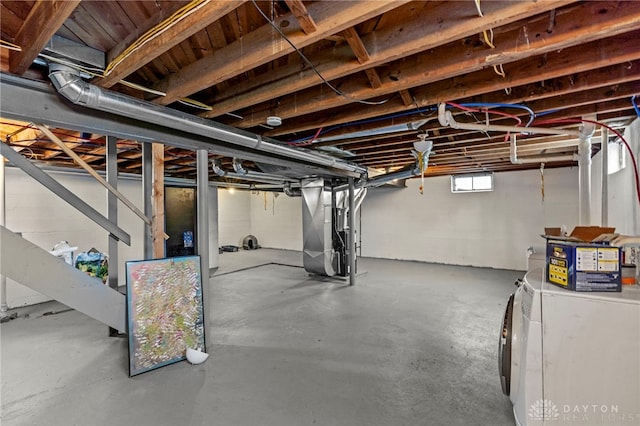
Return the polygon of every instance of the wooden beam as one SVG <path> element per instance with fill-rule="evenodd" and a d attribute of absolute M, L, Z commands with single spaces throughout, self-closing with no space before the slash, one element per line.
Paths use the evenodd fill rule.
<path fill-rule="evenodd" d="M 6 73 L 10 72 L 10 63 L 9 65 L 10 57 L 10 50 L 5 48 L 0 48 L 0 72 L 4 72 Z"/>
<path fill-rule="evenodd" d="M 571 3 L 571 1 L 550 1 L 540 2 L 520 1 L 518 2 L 487 2 L 483 7 L 485 16 L 469 18 L 469 11 L 456 2 L 442 2 L 426 8 L 415 14 L 408 14 L 403 25 L 379 30 L 362 37 L 363 43 L 370 47 L 370 59 L 365 65 L 343 60 L 352 53 L 349 46 L 338 47 L 321 55 L 311 58 L 319 72 L 329 80 L 360 72 L 366 69 L 410 56 L 482 31 L 532 16 L 557 7 Z M 276 80 L 269 84 L 255 85 L 251 82 L 236 85 L 229 91 L 211 100 L 212 110 L 201 115 L 205 117 L 214 117 L 276 98 L 317 85 L 317 75 L 311 70 L 293 69 L 282 74 L 290 76 Z"/>
<path fill-rule="evenodd" d="M 452 72 L 428 78 L 437 82 L 413 87 L 412 92 L 416 102 L 411 107 L 392 99 L 374 110 L 360 109 L 356 111 L 336 109 L 330 117 L 319 117 L 315 114 L 310 114 L 306 118 L 295 120 L 293 124 L 286 123 L 279 128 L 265 134 L 271 136 L 313 129 L 323 126 L 329 126 L 407 110 L 485 93 L 538 82 L 591 70 L 613 64 L 621 64 L 640 59 L 640 51 L 632 46 L 636 45 L 640 30 L 564 49 L 560 52 L 548 52 L 543 61 L 541 56 L 529 58 L 505 67 L 509 74 L 509 81 L 494 74 L 491 68 L 460 76 L 454 75 L 448 78 L 443 78 L 447 75 L 464 73 L 464 71 L 453 71 L 459 66 L 467 65 L 465 60 L 447 66 Z M 411 80 L 414 72 L 424 72 L 424 68 L 416 65 L 402 70 L 404 76 Z M 511 95 L 508 102 L 518 102 L 523 100 Z M 279 114 L 285 115 L 287 103 L 283 100 L 286 104 L 279 109 Z M 385 89 L 398 83 L 385 82 Z M 329 108 L 325 101 L 324 107 Z M 232 125 L 239 125 L 235 121 Z"/>
<path fill-rule="evenodd" d="M 305 34 L 310 34 L 316 31 L 317 27 L 312 17 L 303 3 L 302 0 L 285 0 L 285 2 L 298 21 L 300 26 L 302 30 Z"/>
<path fill-rule="evenodd" d="M 132 203 L 120 192 L 103 178 L 89 165 L 83 160 L 72 150 L 46 127 L 44 125 L 35 123 L 35 126 L 39 129 L 52 141 L 57 145 L 70 157 L 74 160 L 104 187 L 118 198 L 124 204 L 147 224 L 151 224 L 151 220 Z"/>
<path fill-rule="evenodd" d="M 366 63 L 370 60 L 370 56 L 362 40 L 359 36 L 357 32 L 353 26 L 342 31 L 342 34 L 351 48 L 357 59 L 360 64 Z"/>
<path fill-rule="evenodd" d="M 371 88 L 376 89 L 380 88 L 382 86 L 382 82 L 380 77 L 378 73 L 375 69 L 376 68 L 370 68 L 365 70 L 366 75 L 369 81 Z"/>
<path fill-rule="evenodd" d="M 152 176 L 153 181 L 152 196 L 152 220 L 151 229 L 153 245 L 153 258 L 162 258 L 166 256 L 165 251 L 165 215 L 164 202 L 165 198 L 164 183 L 164 145 L 160 143 L 152 143 Z"/>
<path fill-rule="evenodd" d="M 402 101 L 405 106 L 415 106 L 415 103 L 411 94 L 409 90 L 408 89 L 404 89 L 399 91 Z"/>
<path fill-rule="evenodd" d="M 582 25 L 577 25 L 574 20 L 557 21 L 555 30 L 550 34 L 532 24 L 530 29 L 546 34 L 527 44 L 519 46 L 518 34 L 507 33 L 508 37 L 495 48 L 488 51 L 482 48 L 472 47 L 456 50 L 450 46 L 445 46 L 388 66 L 385 74 L 389 76 L 402 76 L 402 78 L 383 78 L 384 84 L 380 89 L 371 89 L 356 78 L 345 79 L 340 89 L 350 97 L 336 96 L 321 86 L 279 98 L 278 115 L 285 120 L 307 114 L 311 114 L 351 103 L 355 99 L 369 99 L 448 78 L 455 77 L 496 65 L 506 64 L 535 55 L 551 54 L 559 50 L 597 40 L 603 37 L 613 36 L 640 28 L 640 2 L 636 2 L 624 13 L 620 9 L 616 19 L 610 15 L 606 15 L 619 25 L 615 25 L 610 21 L 601 21 L 596 18 L 577 15 L 576 19 Z M 265 121 L 269 110 L 263 111 L 267 105 L 253 106 L 250 118 L 227 123 L 233 126 L 247 128 L 252 127 Z M 267 135 L 281 134 L 289 132 L 285 124 Z M 436 103 L 430 100 L 424 103 L 417 97 L 421 106 Z M 538 74 L 529 72 L 529 78 L 537 78 Z M 507 88 L 514 83 L 503 79 Z M 298 124 L 298 119 L 289 121 Z M 448 95 L 447 100 L 456 99 Z M 500 81 L 496 77 L 490 81 Z M 570 59 L 563 52 L 563 57 Z"/>
<path fill-rule="evenodd" d="M 218 0 L 205 3 L 194 12 L 172 25 L 166 30 L 137 49 L 116 66 L 112 72 L 104 78 L 96 80 L 96 84 L 103 87 L 111 87 L 122 79 L 180 43 L 242 5 L 247 0 Z M 114 59 L 115 52 L 122 50 L 122 46 L 118 45 L 109 55 L 110 59 Z"/>
<path fill-rule="evenodd" d="M 168 76 L 155 85 L 154 89 L 164 92 L 166 96 L 156 99 L 157 103 L 166 105 L 187 96 L 286 55 L 295 51 L 273 28 L 270 24 L 266 24 L 219 50 L 212 55 L 201 59 Z M 373 0 L 374 1 L 326 2 L 314 2 L 309 5 L 309 13 L 315 17 L 318 30 L 311 34 L 304 33 L 292 14 L 287 14 L 277 18 L 274 24 L 278 26 L 284 20 L 291 22 L 287 29 L 287 36 L 294 45 L 300 48 L 310 45 L 333 33 L 340 31 L 406 3 L 409 0 Z M 343 8 L 337 15 L 336 8 L 338 4 Z M 238 61 L 238 52 L 242 52 L 242 61 Z"/>
<path fill-rule="evenodd" d="M 41 52 L 51 38 L 63 24 L 75 9 L 81 0 L 55 0 L 53 1 L 36 1 L 29 14 L 23 23 L 16 37 L 16 44 L 21 47 L 22 51 L 11 51 L 10 56 L 10 72 L 21 75 L 25 73 L 39 53 Z"/>

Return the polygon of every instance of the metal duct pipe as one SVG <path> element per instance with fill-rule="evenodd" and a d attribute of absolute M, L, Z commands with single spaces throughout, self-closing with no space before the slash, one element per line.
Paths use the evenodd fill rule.
<path fill-rule="evenodd" d="M 243 180 L 275 184 L 280 184 L 291 179 L 289 179 L 282 176 L 258 172 L 255 172 L 246 170 L 240 166 L 240 170 L 244 171 L 244 173 L 232 172 L 228 172 L 221 168 L 220 159 L 215 159 L 211 161 L 212 169 L 218 176 L 223 177 L 234 178 Z M 234 169 L 236 168 L 234 164 Z"/>
<path fill-rule="evenodd" d="M 563 135 L 579 136 L 580 132 L 579 131 L 534 127 L 524 127 L 496 125 L 469 123 L 460 123 L 455 120 L 451 111 L 447 111 L 444 102 L 438 105 L 438 119 L 441 125 L 450 127 L 454 129 L 459 129 L 483 131 L 494 131 L 515 133 Z"/>
<path fill-rule="evenodd" d="M 232 166 L 235 172 L 239 174 L 247 174 L 247 170 L 243 168 L 242 164 L 242 160 L 241 160 L 237 158 L 233 158 L 232 162 Z"/>
<path fill-rule="evenodd" d="M 51 62 L 49 66 L 50 71 L 49 76 L 54 86 L 60 94 L 75 104 L 132 118 L 162 126 L 168 126 L 174 129 L 219 140 L 246 148 L 254 149 L 267 153 L 285 157 L 295 160 L 338 170 L 344 176 L 364 175 L 367 170 L 359 166 L 342 161 L 333 157 L 323 155 L 313 152 L 290 148 L 264 140 L 261 136 L 242 131 L 238 129 L 152 103 L 138 99 L 113 91 L 108 91 L 86 82 L 79 76 L 79 72 L 69 67 Z"/>
<path fill-rule="evenodd" d="M 405 179 L 419 175 L 428 168 L 428 160 L 432 150 L 433 145 L 433 141 L 425 141 L 423 136 L 420 141 L 414 143 L 415 150 L 412 150 L 412 154 L 416 159 L 416 163 L 413 167 L 395 172 L 382 175 L 369 179 L 356 186 L 360 188 L 376 187 L 396 179 Z M 422 155 L 422 171 L 420 165 L 420 155 Z"/>
<path fill-rule="evenodd" d="M 225 177 L 227 174 L 227 172 L 221 168 L 221 162 L 219 159 L 215 159 L 211 161 L 212 165 L 212 169 L 214 173 L 221 177 Z"/>
<path fill-rule="evenodd" d="M 365 198 L 367 193 L 367 189 L 365 188 L 361 188 L 357 191 L 356 192 L 355 198 L 354 215 L 356 211 L 357 212 Z"/>
<path fill-rule="evenodd" d="M 510 152 L 510 159 L 512 164 L 544 163 L 562 161 L 577 161 L 579 160 L 578 156 L 573 154 L 563 155 L 534 156 L 522 159 L 517 157 L 516 133 L 511 135 Z"/>
<path fill-rule="evenodd" d="M 333 227 L 331 194 L 325 190 L 324 179 L 306 179 L 302 181 L 302 211 L 303 233 L 303 264 L 306 271 L 317 274 L 330 277 L 335 275 L 336 271 L 334 266 L 335 254 L 332 243 Z"/>
<path fill-rule="evenodd" d="M 283 188 L 283 191 L 287 196 L 292 197 L 300 197 L 302 194 L 302 189 L 300 188 L 292 188 L 290 182 L 286 182 Z"/>
<path fill-rule="evenodd" d="M 591 157 L 591 138 L 595 130 L 595 124 L 585 122 L 582 124 L 580 132 L 580 142 L 578 148 L 579 164 L 579 225 L 587 226 L 591 224 L 591 166 L 592 162 Z"/>
<path fill-rule="evenodd" d="M 371 187 L 377 187 L 382 185 L 393 180 L 400 179 L 405 179 L 413 177 L 421 173 L 419 167 L 415 166 L 409 169 L 406 169 L 395 172 L 389 173 L 371 178 L 359 184 L 358 187 L 368 188 Z"/>

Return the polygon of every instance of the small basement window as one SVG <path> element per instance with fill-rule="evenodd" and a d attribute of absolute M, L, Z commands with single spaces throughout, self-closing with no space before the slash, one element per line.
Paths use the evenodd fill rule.
<path fill-rule="evenodd" d="M 619 139 L 614 142 L 610 142 L 607 144 L 608 148 L 608 175 L 614 174 L 626 167 L 625 152 L 621 142 Z"/>
<path fill-rule="evenodd" d="M 483 173 L 479 174 L 457 175 L 451 175 L 451 192 L 455 193 L 480 192 L 493 191 L 494 187 L 493 182 L 493 173 Z"/>

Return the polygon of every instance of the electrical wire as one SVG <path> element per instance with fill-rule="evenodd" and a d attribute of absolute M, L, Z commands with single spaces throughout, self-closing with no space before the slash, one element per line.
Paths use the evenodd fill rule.
<path fill-rule="evenodd" d="M 555 113 L 561 111 L 566 108 L 558 108 L 556 109 L 549 110 L 547 111 L 539 112 L 535 113 L 535 117 L 538 118 L 547 115 Z"/>
<path fill-rule="evenodd" d="M 466 104 L 459 104 L 448 102 L 446 104 L 463 110 L 472 114 L 475 113 L 484 112 L 487 116 L 487 125 L 489 120 L 488 115 L 489 113 L 500 116 L 508 118 L 515 119 L 517 122 L 516 126 L 521 126 L 522 122 L 518 116 L 512 114 L 504 113 L 499 111 L 491 110 L 487 108 L 484 108 L 480 110 L 472 108 Z M 510 132 L 507 132 L 504 137 L 505 142 L 509 140 Z M 487 131 L 483 131 L 489 140 L 490 137 Z M 481 122 L 475 116 L 476 121 Z"/>
<path fill-rule="evenodd" d="M 184 98 L 177 101 L 180 103 L 189 106 L 208 111 L 210 111 L 214 108 L 201 102 L 190 98 Z"/>
<path fill-rule="evenodd" d="M 485 43 L 492 49 L 496 49 L 494 42 L 494 33 L 492 28 L 488 29 L 490 36 L 488 35 L 487 30 L 483 30 L 482 32 Z M 493 65 L 494 72 L 498 75 L 506 79 L 506 74 L 503 67 L 503 64 Z M 484 17 L 481 7 L 480 0 L 475 0 L 475 4 L 477 12 L 480 17 Z M 511 87 L 506 87 L 505 91 L 509 96 L 511 92 Z"/>
<path fill-rule="evenodd" d="M 211 0 L 194 0 L 189 3 L 178 10 L 165 20 L 150 29 L 130 45 L 126 49 L 110 62 L 104 71 L 103 76 L 107 76 L 120 64 L 128 57 L 141 47 L 169 29 L 175 24 L 192 14 L 207 4 Z"/>
<path fill-rule="evenodd" d="M 525 127 L 528 127 L 533 122 L 537 115 L 531 108 L 525 105 L 519 104 L 497 103 L 464 103 L 463 106 L 469 107 L 502 108 L 513 108 L 520 109 L 524 110 L 528 112 L 530 117 Z"/>
<path fill-rule="evenodd" d="M 124 80 L 120 80 L 119 83 L 131 88 L 136 89 L 142 91 L 160 96 L 166 96 L 166 93 L 159 91 L 140 85 L 136 83 L 130 82 Z"/>
<path fill-rule="evenodd" d="M 83 72 L 91 76 L 101 78 L 105 78 L 101 70 L 97 68 L 86 67 L 80 66 L 74 63 L 60 58 L 54 57 L 41 53 L 37 55 L 49 61 L 61 64 L 69 67 L 78 71 Z M 160 96 L 166 96 L 166 93 L 159 91 L 131 82 L 124 80 L 119 80 L 118 82 L 128 87 L 153 94 Z"/>
<path fill-rule="evenodd" d="M 350 122 L 345 123 L 325 128 L 321 128 L 321 132 L 315 138 L 341 128 L 357 125 L 368 124 L 380 121 L 397 118 L 418 113 L 423 116 L 427 117 L 434 113 L 438 109 L 435 107 L 430 107 L 426 108 L 418 108 L 393 114 Z M 309 139 L 308 136 L 291 141 L 286 143 L 296 143 L 305 141 Z"/>
<path fill-rule="evenodd" d="M 288 144 L 294 146 L 305 146 L 312 145 L 317 139 L 323 128 L 321 127 L 320 127 L 313 136 L 312 138 L 308 139 L 304 139 L 300 141 L 296 142 L 285 142 Z"/>
<path fill-rule="evenodd" d="M 78 136 L 58 129 L 52 132 L 61 138 L 64 137 L 63 142 L 71 144 L 77 144 L 79 143 L 68 139 L 71 138 L 81 141 L 83 146 L 87 146 L 99 148 L 104 148 L 105 142 L 100 140 L 105 136 L 99 136 L 89 139 Z M 26 129 L 31 129 L 38 130 L 32 123 L 25 125 L 20 125 L 15 123 L 0 121 L 0 125 L 19 127 L 19 129 L 7 135 L 7 143 L 14 144 L 25 142 L 50 142 L 50 139 L 41 139 L 37 138 L 33 139 L 10 140 L 14 135 Z M 124 140 L 119 140 L 118 143 L 121 146 L 125 145 L 134 148 L 134 150 L 141 150 L 140 145 L 136 142 Z M 47 149 L 51 150 L 53 149 L 49 148 Z"/>
<path fill-rule="evenodd" d="M 78 71 L 80 71 L 92 76 L 97 77 L 102 77 L 102 70 L 94 68 L 79 66 L 78 64 L 59 58 L 48 55 L 47 54 L 39 53 L 38 56 L 42 57 L 48 61 L 58 63 L 69 67 Z"/>
<path fill-rule="evenodd" d="M 635 177 L 636 193 L 639 205 L 640 205 L 640 176 L 635 156 L 629 144 L 621 133 L 615 129 L 610 126 L 600 122 L 591 120 L 583 119 L 551 119 L 553 120 L 548 120 L 537 122 L 537 124 L 542 124 L 583 123 L 588 123 L 601 126 L 606 128 L 613 132 L 624 144 L 631 158 Z"/>
<path fill-rule="evenodd" d="M 483 112 L 492 114 L 516 120 L 517 122 L 516 126 L 520 126 L 522 123 L 521 119 L 517 116 L 512 114 L 505 113 L 500 111 L 492 110 L 487 108 L 481 109 L 477 109 L 473 108 L 467 104 L 459 104 L 451 102 L 447 102 L 446 104 L 464 111 L 478 113 Z M 482 105 L 481 103 L 477 105 Z"/>
<path fill-rule="evenodd" d="M 637 95 L 633 95 L 631 98 L 631 102 L 638 117 L 640 117 L 640 108 L 639 108 L 637 103 L 635 99 Z"/>
<path fill-rule="evenodd" d="M 18 51 L 22 51 L 22 49 L 20 46 L 10 42 L 0 39 L 0 47 L 2 47 L 11 50 Z"/>
<path fill-rule="evenodd" d="M 326 85 L 334 92 L 338 95 L 354 102 L 366 105 L 381 105 L 388 102 L 389 98 L 379 101 L 369 101 L 361 100 L 351 97 L 334 86 L 323 76 L 315 66 L 300 49 L 296 46 L 272 20 L 260 9 L 255 0 L 251 0 L 256 9 L 262 16 L 299 55 L 322 81 Z"/>
<path fill-rule="evenodd" d="M 40 53 L 39 56 L 51 61 L 63 64 L 95 77 L 105 78 L 107 76 L 128 57 L 143 46 L 169 29 L 174 25 L 197 11 L 206 5 L 211 0 L 193 0 L 175 12 L 166 19 L 147 31 L 110 62 L 104 70 L 99 68 L 83 67 L 71 62 Z M 132 88 L 160 96 L 166 96 L 166 93 L 142 86 L 142 85 L 124 80 L 119 80 L 119 83 Z M 183 98 L 178 102 L 194 107 L 206 110 L 212 110 L 210 106 L 188 98 Z M 19 48 L 19 46 L 3 41 L 13 48 Z"/>

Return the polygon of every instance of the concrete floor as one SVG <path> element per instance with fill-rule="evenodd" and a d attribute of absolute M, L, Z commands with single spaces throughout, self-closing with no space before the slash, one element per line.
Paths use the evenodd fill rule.
<path fill-rule="evenodd" d="M 506 300 L 521 272 L 374 259 L 360 259 L 356 287 L 348 287 L 341 280 L 311 278 L 301 267 L 301 253 L 264 249 L 221 254 L 220 266 L 211 282 L 213 342 L 209 343 L 210 358 L 203 364 L 195 366 L 182 362 L 128 378 L 127 339 L 107 337 L 107 327 L 73 310 L 46 316 L 47 311 L 65 309 L 58 304 L 44 304 L 21 311 L 21 317 L 1 325 L 1 425 L 11 425 L 313 425 L 514 425 L 509 399 L 501 393 L 497 368 L 497 335 Z"/>

